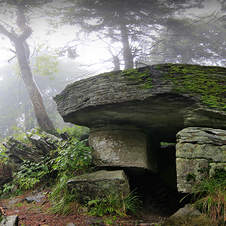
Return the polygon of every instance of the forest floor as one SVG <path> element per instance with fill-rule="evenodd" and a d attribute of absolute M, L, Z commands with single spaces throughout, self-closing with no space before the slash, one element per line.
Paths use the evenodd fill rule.
<path fill-rule="evenodd" d="M 49 190 L 44 190 L 43 192 L 45 195 L 44 199 L 39 203 L 35 202 L 29 203 L 24 199 L 28 196 L 29 192 L 25 193 L 22 195 L 13 197 L 8 199 L 4 199 L 0 200 L 0 207 L 3 207 L 4 211 L 7 216 L 18 215 L 19 221 L 19 226 L 67 226 L 70 222 L 77 226 L 81 226 L 102 225 L 102 226 L 109 225 L 113 225 L 117 226 L 122 225 L 126 226 L 143 225 L 147 226 L 150 225 L 161 225 L 162 222 L 170 216 L 168 208 L 155 208 L 148 206 L 144 207 L 139 213 L 140 218 L 132 215 L 128 215 L 123 218 L 118 218 L 112 221 L 110 217 L 98 217 L 90 216 L 84 213 L 78 213 L 80 214 L 72 213 L 65 216 L 53 214 L 48 212 L 51 206 L 51 202 L 49 201 L 48 194 Z"/>

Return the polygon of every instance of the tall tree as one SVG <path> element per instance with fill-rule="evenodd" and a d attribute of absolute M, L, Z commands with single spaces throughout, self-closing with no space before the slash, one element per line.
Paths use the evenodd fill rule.
<path fill-rule="evenodd" d="M 167 28 L 161 34 L 156 41 L 156 44 L 153 48 L 149 53 L 149 56 L 141 56 L 141 61 L 147 61 L 155 63 L 183 63 L 216 65 L 221 66 L 226 66 L 226 41 L 225 43 L 226 30 L 224 27 L 224 22 L 216 19 L 212 20 L 215 17 L 210 15 L 208 17 L 188 19 L 176 19 L 176 18 L 168 20 L 167 24 Z"/>
<path fill-rule="evenodd" d="M 182 9 L 186 6 L 183 4 L 190 2 L 189 0 L 171 0 L 167 1 L 157 0 L 116 0 L 112 1 L 104 0 L 77 0 L 79 1 L 70 0 L 73 4 L 65 14 L 64 21 L 72 25 L 78 24 L 85 31 L 89 33 L 95 32 L 96 33 L 103 38 L 109 39 L 109 42 L 120 42 L 122 46 L 122 54 L 125 66 L 125 69 L 133 68 L 134 58 L 140 52 L 139 43 L 141 39 L 146 39 L 150 40 L 154 31 L 163 23 L 165 19 L 172 15 L 180 9 Z M 203 1 L 200 1 L 196 6 Z M 134 43 L 134 46 L 131 44 Z"/>
<path fill-rule="evenodd" d="M 0 21 L 0 34 L 8 38 L 9 38 L 15 49 L 14 51 L 16 55 L 20 69 L 21 76 L 25 84 L 27 91 L 32 103 L 37 121 L 39 126 L 44 130 L 49 131 L 54 131 L 55 129 L 52 122 L 47 114 L 42 98 L 41 94 L 34 80 L 32 72 L 29 63 L 30 52 L 29 47 L 27 40 L 32 34 L 32 30 L 30 26 L 28 26 L 28 21 L 25 15 L 25 11 L 32 6 L 39 6 L 51 2 L 51 0 L 7 0 L 3 1 L 0 1 L 0 3 L 10 5 L 10 7 L 14 7 L 17 11 L 17 18 L 16 22 L 18 29 L 16 32 L 13 28 L 10 32 Z"/>

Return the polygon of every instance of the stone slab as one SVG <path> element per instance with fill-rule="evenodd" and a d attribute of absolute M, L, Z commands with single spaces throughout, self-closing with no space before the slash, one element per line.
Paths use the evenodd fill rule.
<path fill-rule="evenodd" d="M 93 147 L 93 163 L 98 166 L 103 166 L 126 167 L 137 167 L 146 169 L 150 169 L 156 172 L 157 168 L 156 163 L 156 159 L 155 155 L 154 150 L 149 150 L 151 149 L 149 136 L 143 132 L 139 128 L 132 126 L 125 126 L 110 125 L 106 126 L 103 126 L 92 128 L 90 130 L 89 144 Z"/>
<path fill-rule="evenodd" d="M 188 127 L 190 128 L 186 128 L 181 131 L 177 133 L 176 157 L 181 158 L 203 158 L 216 162 L 226 162 L 226 131 L 221 129 L 206 128 L 198 127 Z"/>
<path fill-rule="evenodd" d="M 123 170 L 110 171 L 102 170 L 96 172 L 75 177 L 71 179 L 67 182 L 68 188 L 69 190 L 73 190 L 76 193 L 78 201 L 81 203 L 86 203 L 89 201 L 96 199 L 102 199 L 106 197 L 106 195 L 112 194 L 113 195 L 121 195 L 125 196 L 129 195 L 130 191 L 129 183 L 127 177 L 124 172 Z"/>

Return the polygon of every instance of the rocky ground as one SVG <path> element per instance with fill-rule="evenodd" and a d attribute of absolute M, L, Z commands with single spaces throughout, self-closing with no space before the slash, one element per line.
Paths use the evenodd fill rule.
<path fill-rule="evenodd" d="M 31 191 L 19 196 L 13 197 L 8 199 L 0 200 L 0 206 L 2 206 L 6 215 L 9 216 L 14 215 L 18 215 L 19 221 L 19 226 L 64 226 L 71 225 L 69 226 L 78 225 L 84 226 L 99 225 L 123 225 L 127 226 L 140 225 L 158 225 L 170 216 L 169 211 L 165 208 L 153 208 L 149 206 L 143 208 L 139 214 L 140 218 L 130 215 L 122 219 L 117 218 L 113 223 L 106 217 L 104 218 L 93 217 L 83 213 L 78 214 L 74 213 L 65 216 L 48 213 L 48 210 L 51 206 L 48 196 L 49 190 L 47 189 L 43 191 L 41 196 L 40 193 L 32 194 Z M 40 202 L 31 201 L 28 199 L 26 200 L 27 197 L 33 197 L 38 195 Z"/>

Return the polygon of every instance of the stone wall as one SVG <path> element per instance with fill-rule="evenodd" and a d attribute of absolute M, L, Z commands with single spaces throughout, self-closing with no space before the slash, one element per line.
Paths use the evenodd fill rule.
<path fill-rule="evenodd" d="M 225 130 L 209 128 L 197 127 L 190 127 L 184 129 L 177 134 L 176 157 L 177 183 L 178 191 L 186 193 L 191 192 L 192 187 L 197 181 L 210 176 L 214 176 L 218 172 L 223 170 L 226 171 L 226 132 Z"/>

